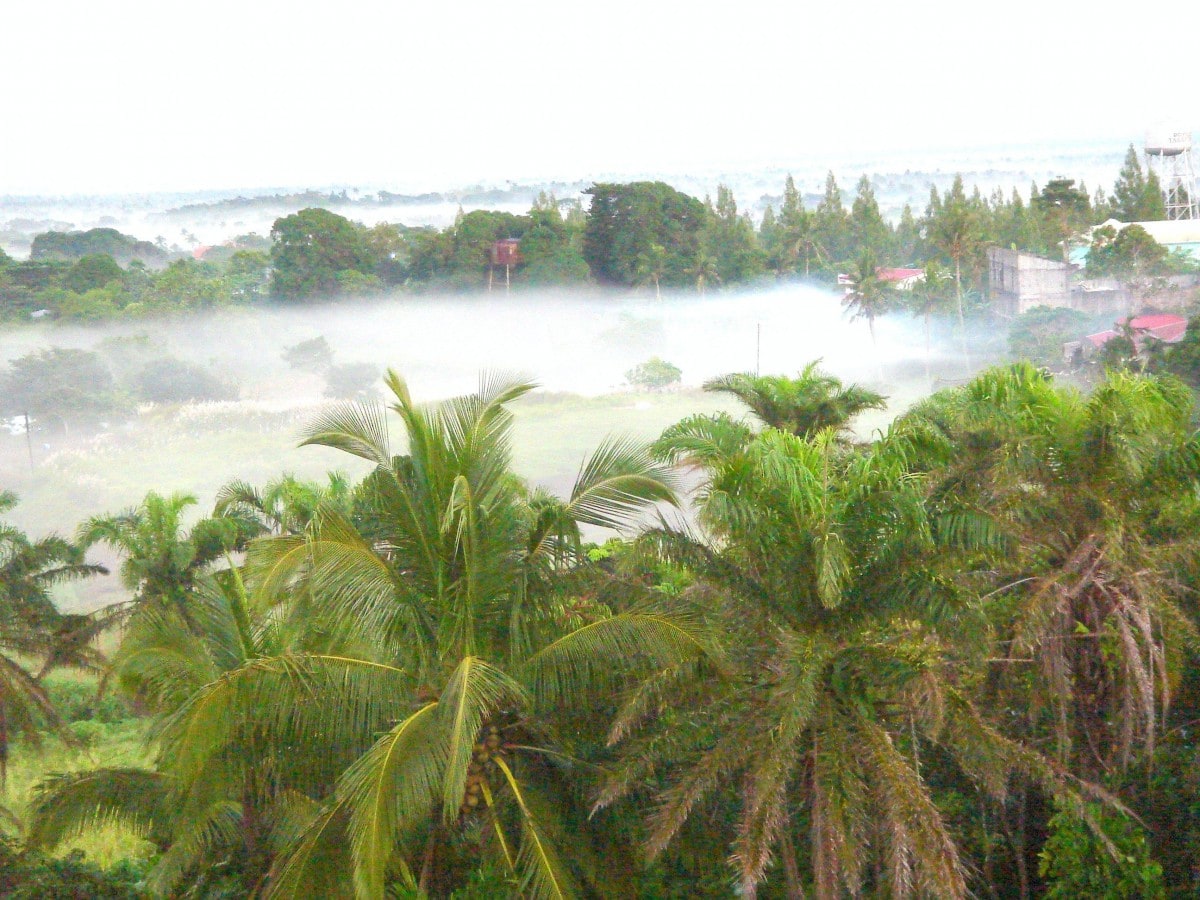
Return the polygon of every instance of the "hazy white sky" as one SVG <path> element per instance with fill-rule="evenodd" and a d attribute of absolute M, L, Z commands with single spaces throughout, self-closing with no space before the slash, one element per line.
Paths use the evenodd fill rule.
<path fill-rule="evenodd" d="M 1194 53 L 1166 48 L 1163 34 L 1197 35 L 1200 6 L 1178 0 L 1172 27 L 1155 21 L 1147 4 L 1017 0 L 1010 2 L 725 3 L 526 0 L 503 2 L 338 2 L 59 0 L 9 4 L 3 16 L 4 123 L 0 132 L 0 193 L 50 193 L 355 184 L 413 189 L 507 178 L 564 177 L 640 171 L 687 172 L 698 168 L 861 156 L 864 146 L 884 151 L 1110 137 L 1126 143 L 1163 118 L 1200 129 L 1200 79 Z"/>

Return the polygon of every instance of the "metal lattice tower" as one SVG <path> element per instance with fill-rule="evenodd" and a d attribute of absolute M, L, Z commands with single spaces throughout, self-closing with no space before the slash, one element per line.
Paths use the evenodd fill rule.
<path fill-rule="evenodd" d="M 1165 129 L 1147 134 L 1145 149 L 1148 165 L 1158 176 L 1164 195 L 1167 220 L 1200 219 L 1200 200 L 1197 196 L 1195 171 L 1192 153 L 1192 134 L 1185 131 L 1169 131 Z"/>

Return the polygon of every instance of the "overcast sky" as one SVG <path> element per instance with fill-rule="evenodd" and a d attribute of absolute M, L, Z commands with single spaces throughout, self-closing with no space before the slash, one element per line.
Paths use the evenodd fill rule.
<path fill-rule="evenodd" d="M 1200 129 L 1200 90 L 1195 51 L 1171 51 L 1162 35 L 1197 35 L 1200 7 L 1180 0 L 1171 26 L 1148 17 L 1162 6 L 1046 0 L 997 3 L 729 2 L 716 13 L 695 2 L 528 0 L 501 2 L 286 2 L 209 0 L 202 3 L 57 0 L 6 4 L 3 26 L 3 124 L 0 128 L 0 193 L 59 193 L 353 184 L 409 189 L 537 177 L 584 178 L 602 173 L 669 172 L 826 158 L 833 167 L 846 156 L 917 150 L 1112 138 L 1127 144 L 1164 119 Z"/>

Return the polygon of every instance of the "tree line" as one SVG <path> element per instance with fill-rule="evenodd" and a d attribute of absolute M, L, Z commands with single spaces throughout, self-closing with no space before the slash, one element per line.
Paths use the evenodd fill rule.
<path fill-rule="evenodd" d="M 1193 394 L 1172 376 L 1113 370 L 1088 394 L 1020 362 L 927 397 L 865 443 L 851 431 L 856 416 L 886 398 L 809 366 L 795 377 L 730 374 L 705 386 L 741 399 L 748 414 L 695 414 L 669 427 L 651 447 L 610 439 L 587 458 L 566 497 L 532 486 L 511 471 L 512 407 L 534 384 L 486 375 L 473 395 L 419 404 L 400 375 L 387 373 L 388 405 L 337 405 L 313 420 L 302 441 L 369 462 L 365 478 L 227 484 L 209 515 L 187 525 L 193 497 L 150 493 L 137 508 L 83 522 L 73 543 L 0 529 L 0 756 L 57 728 L 43 679 L 54 668 L 97 664 L 90 638 L 114 621 L 122 627 L 107 679 L 144 711 L 150 765 L 49 775 L 21 815 L 17 859 L 29 861 L 98 822 L 124 822 L 155 848 L 137 896 L 438 897 L 773 897 L 1167 897 L 1197 892 L 1197 604 L 1200 443 L 1191 426 Z M 90 574 L 83 551 L 102 543 L 118 552 L 129 601 L 86 617 L 64 618 L 47 598 L 51 582 Z M 592 544 L 586 528 L 618 528 L 624 536 Z M 685 471 L 695 516 L 680 518 Z"/>
<path fill-rule="evenodd" d="M 922 212 L 906 205 L 894 223 L 884 218 L 869 178 L 860 178 L 848 207 L 833 173 L 828 174 L 823 193 L 811 210 L 790 176 L 777 203 L 769 204 L 759 222 L 740 209 L 729 187 L 718 185 L 715 198 L 695 199 L 661 182 L 597 183 L 587 189 L 588 206 L 542 194 L 526 215 L 484 210 L 462 213 L 445 229 L 387 224 L 366 227 L 318 206 L 276 219 L 269 239 L 247 234 L 209 252 L 203 261 L 187 258 L 167 262 L 161 250 L 108 229 L 37 235 L 30 261 L 16 262 L 0 254 L 0 310 L 5 318 L 26 317 L 40 309 L 70 320 L 165 313 L 271 301 L 288 302 L 399 291 L 475 291 L 487 285 L 492 248 L 498 240 L 518 240 L 521 257 L 501 278 L 519 288 L 596 285 L 661 293 L 663 288 L 701 292 L 781 278 L 808 278 L 827 284 L 869 261 L 875 266 L 923 267 L 932 262 L 953 273 L 970 306 L 982 305 L 988 246 L 1008 247 L 1064 259 L 1086 230 L 1113 217 L 1128 223 L 1165 218 L 1162 191 L 1153 172 L 1145 172 L 1132 145 L 1109 195 L 1064 177 L 1031 187 L 1029 195 L 969 192 L 959 176 L 943 195 L 934 187 Z M 1171 256 L 1138 228 L 1101 234 L 1092 275 L 1161 275 L 1195 265 L 1179 255 Z"/>

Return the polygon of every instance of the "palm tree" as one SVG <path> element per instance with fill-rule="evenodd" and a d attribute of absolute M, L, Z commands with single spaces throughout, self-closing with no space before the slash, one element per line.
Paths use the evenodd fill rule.
<path fill-rule="evenodd" d="M 1004 551 L 989 562 L 996 572 L 995 628 L 1012 649 L 998 654 L 1003 666 L 1029 666 L 1034 695 L 1021 702 L 1028 708 L 1054 711 L 1049 725 L 1063 761 L 1092 779 L 1127 764 L 1138 746 L 1153 750 L 1158 725 L 1171 693 L 1170 673 L 1194 627 L 1181 608 L 1177 572 L 1189 562 L 1200 478 L 1200 444 L 1190 430 L 1191 392 L 1175 379 L 1114 372 L 1089 396 L 1054 385 L 1049 376 L 1026 364 L 988 371 L 960 390 L 937 395 L 907 415 L 902 425 L 935 430 L 946 436 L 951 451 L 936 475 L 934 498 L 951 520 L 972 521 L 997 533 Z"/>
<path fill-rule="evenodd" d="M 949 275 L 936 260 L 931 259 L 925 264 L 923 277 L 913 287 L 910 293 L 910 311 L 923 317 L 925 330 L 926 379 L 932 389 L 931 360 L 931 316 L 944 311 L 952 298 L 947 289 L 949 282 Z"/>
<path fill-rule="evenodd" d="M 929 241 L 953 262 L 955 291 L 964 363 L 969 372 L 971 364 L 967 345 L 963 304 L 962 265 L 964 259 L 972 257 L 982 244 L 981 222 L 978 210 L 967 199 L 963 191 L 961 177 L 957 177 L 954 186 L 928 225 Z"/>
<path fill-rule="evenodd" d="M 491 377 L 476 394 L 425 408 L 414 403 L 403 380 L 391 372 L 386 379 L 406 435 L 406 453 L 393 455 L 382 410 L 367 405 L 341 405 L 315 423 L 304 442 L 340 449 L 373 462 L 351 514 L 325 503 L 302 535 L 269 536 L 251 545 L 246 570 L 252 593 L 211 633 L 206 605 L 194 606 L 195 630 L 172 605 L 149 606 L 148 615 L 176 620 L 169 637 L 155 636 L 143 653 L 134 644 L 118 665 L 162 709 L 160 770 L 170 797 L 197 797 L 185 822 L 160 838 L 185 862 L 197 860 L 198 834 L 229 831 L 211 817 L 259 824 L 238 830 L 256 878 L 271 864 L 264 888 L 271 896 L 382 896 L 389 881 L 444 894 L 448 851 L 468 845 L 495 861 L 530 897 L 565 896 L 577 866 L 555 848 L 572 838 L 556 824 L 558 803 L 573 777 L 569 748 L 555 745 L 553 721 L 582 702 L 590 687 L 612 692 L 633 669 L 662 668 L 704 654 L 711 640 L 700 623 L 663 596 L 632 598 L 580 590 L 592 571 L 579 528 L 626 526 L 656 502 L 674 503 L 671 477 L 632 443 L 609 441 L 585 462 L 568 500 L 525 487 L 509 470 L 510 403 L 533 388 L 528 382 Z M 64 782 L 45 794 L 46 833 L 51 837 L 113 805 L 112 792 L 79 790 Z M 194 679 L 172 669 L 203 657 L 171 645 L 173 641 L 210 642 L 223 653 L 221 665 L 197 665 Z M 281 636 L 265 644 L 256 635 L 270 627 Z M 272 859 L 263 856 L 267 845 L 284 849 Z"/>
<path fill-rule="evenodd" d="M 85 562 L 83 550 L 56 536 L 33 540 L 13 525 L 0 521 L 0 787 L 6 779 L 10 736 L 15 727 L 36 743 L 40 719 L 57 726 L 59 720 L 42 685 L 41 679 L 55 665 L 88 665 L 96 660 L 89 646 L 69 655 L 63 647 L 85 633 L 90 636 L 88 617 L 65 616 L 57 610 L 50 596 L 50 589 L 57 583 L 106 572 L 103 567 Z M 0 514 L 16 505 L 16 495 L 0 491 Z M 22 661 L 42 659 L 39 673 L 29 672 Z"/>
<path fill-rule="evenodd" d="M 1003 798 L 1010 772 L 1037 779 L 1057 796 L 1073 797 L 1070 779 L 1036 754 L 1005 738 L 983 718 L 962 688 L 965 657 L 952 651 L 956 636 L 985 629 L 946 571 L 954 571 L 963 540 L 928 516 L 921 473 L 910 466 L 920 439 L 915 429 L 890 434 L 872 446 L 848 453 L 828 430 L 809 440 L 768 428 L 737 452 L 704 456 L 709 481 L 700 498 L 701 539 L 657 529 L 644 539 L 651 551 L 693 571 L 727 640 L 723 672 L 701 680 L 682 669 L 668 670 L 629 698 L 614 723 L 610 739 L 624 743 L 625 757 L 596 802 L 602 808 L 647 784 L 664 784 L 648 824 L 648 852 L 660 853 L 699 806 L 724 785 L 737 784 L 740 801 L 732 855 L 744 896 L 753 895 L 775 853 L 781 857 L 789 897 L 802 896 L 804 875 L 792 841 L 799 823 L 807 823 L 811 844 L 811 881 L 818 897 L 833 898 L 870 888 L 890 896 L 966 896 L 966 882 L 957 847 L 921 776 L 922 748 L 937 747 L 990 796 Z"/>
<path fill-rule="evenodd" d="M 655 300 L 661 300 L 661 294 L 660 281 L 666 270 L 667 254 L 666 250 L 663 246 L 652 242 L 647 248 L 638 254 L 634 274 L 634 285 L 641 285 L 651 281 L 655 286 Z"/>
<path fill-rule="evenodd" d="M 808 364 L 795 379 L 782 376 L 758 376 L 745 373 L 730 374 L 709 380 L 703 386 L 706 391 L 730 394 L 746 404 L 763 425 L 786 431 L 801 437 L 811 438 L 824 429 L 831 428 L 840 433 L 848 429 L 853 419 L 867 410 L 885 408 L 885 397 L 856 384 L 844 385 L 840 379 L 819 369 L 820 360 Z"/>
<path fill-rule="evenodd" d="M 298 479 L 289 472 L 269 482 L 260 490 L 244 481 L 236 480 L 229 482 L 218 491 L 213 516 L 221 518 L 237 518 L 248 522 L 247 532 L 255 536 L 261 535 L 302 534 L 323 504 L 335 504 L 348 513 L 352 499 L 350 482 L 342 472 L 329 472 L 326 484 Z"/>
<path fill-rule="evenodd" d="M 719 269 L 715 257 L 703 250 L 697 250 L 693 263 L 687 270 L 687 274 L 695 280 L 697 293 L 703 296 L 707 292 L 707 287 L 710 282 L 718 283 L 721 281 Z"/>
<path fill-rule="evenodd" d="M 194 496 L 178 492 L 166 497 L 150 491 L 138 507 L 117 514 L 92 517 L 79 526 L 77 541 L 85 548 L 101 543 L 107 544 L 125 557 L 119 570 L 123 583 L 134 594 L 134 605 L 153 603 L 173 606 L 188 620 L 187 603 L 198 574 L 212 563 L 243 544 L 247 535 L 245 523 L 236 518 L 204 518 L 188 531 L 184 530 L 183 518 L 186 510 L 197 502 Z"/>
<path fill-rule="evenodd" d="M 171 895 L 186 879 L 198 893 L 209 883 L 237 875 L 248 890 L 262 879 L 270 865 L 272 844 L 303 828 L 314 813 L 315 802 L 305 796 L 315 778 L 332 779 L 347 762 L 346 750 L 292 740 L 285 756 L 265 752 L 268 738 L 286 738 L 287 728 L 265 726 L 253 709 L 235 700 L 252 692 L 247 673 L 257 673 L 260 690 L 287 693 L 286 660 L 297 666 L 310 659 L 303 651 L 301 634 L 290 623 L 253 607 L 238 569 L 231 567 L 218 575 L 198 574 L 188 599 L 186 621 L 174 605 L 147 604 L 134 610 L 112 668 L 119 681 L 133 686 L 150 713 L 147 743 L 154 751 L 154 768 L 110 768 L 53 776 L 38 786 L 30 811 L 29 840 L 31 847 L 50 848 L 102 821 L 115 821 L 139 832 L 160 851 L 147 885 L 158 896 Z M 344 696 L 350 702 L 360 699 L 350 686 Z M 265 706 L 269 698 L 254 695 Z"/>
<path fill-rule="evenodd" d="M 879 380 L 883 382 L 884 378 L 874 327 L 875 319 L 892 309 L 894 305 L 894 291 L 878 277 L 876 262 L 873 255 L 865 251 L 857 262 L 851 276 L 852 285 L 843 299 L 843 304 L 851 313 L 853 318 L 863 318 L 867 320 L 874 350 Z"/>

